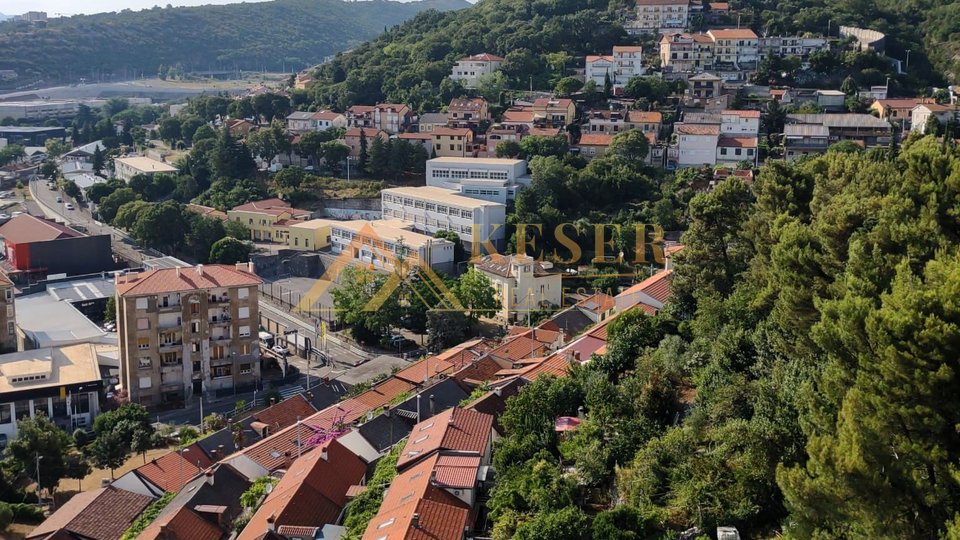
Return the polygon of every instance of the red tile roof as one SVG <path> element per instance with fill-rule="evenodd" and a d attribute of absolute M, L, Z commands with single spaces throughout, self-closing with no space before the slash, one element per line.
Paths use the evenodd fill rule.
<path fill-rule="evenodd" d="M 719 125 L 707 124 L 687 124 L 677 123 L 675 126 L 675 130 L 678 134 L 697 135 L 719 135 L 720 127 Z"/>
<path fill-rule="evenodd" d="M 460 62 L 467 61 L 472 61 L 503 62 L 505 58 L 488 53 L 481 53 L 462 58 L 459 60 Z"/>
<path fill-rule="evenodd" d="M 489 355 L 511 362 L 515 362 L 522 359 L 541 356 L 550 348 L 542 343 L 539 339 L 535 340 L 527 336 L 522 335 L 514 338 L 497 347 L 490 351 Z M 546 329 L 541 332 L 547 332 Z M 553 332 L 554 336 L 557 333 Z"/>
<path fill-rule="evenodd" d="M 345 137 L 359 138 L 362 129 L 365 137 L 368 139 L 375 137 L 386 137 L 386 132 L 376 128 L 364 127 L 366 128 L 354 127 L 349 129 L 345 133 Z"/>
<path fill-rule="evenodd" d="M 312 119 L 318 120 L 322 120 L 333 121 L 343 116 L 343 114 L 331 111 L 318 111 L 312 115 Z"/>
<path fill-rule="evenodd" d="M 279 198 L 272 198 L 263 200 L 250 202 L 233 208 L 236 211 L 245 211 L 254 212 L 277 209 L 291 211 L 291 205 Z"/>
<path fill-rule="evenodd" d="M 84 236 L 83 234 L 64 225 L 27 214 L 22 214 L 11 219 L 0 227 L 0 235 L 8 242 L 12 244 L 20 244 L 55 240 L 58 239 Z"/>
<path fill-rule="evenodd" d="M 601 292 L 598 292 L 579 301 L 576 305 L 577 307 L 597 314 L 601 314 L 613 309 L 616 305 L 615 299 L 611 296 Z"/>
<path fill-rule="evenodd" d="M 539 98 L 534 101 L 533 106 L 535 108 L 563 108 L 565 109 L 569 107 L 574 103 L 570 98 Z"/>
<path fill-rule="evenodd" d="M 416 425 L 413 429 L 398 460 L 397 466 L 400 470 L 433 453 L 443 450 L 482 455 L 490 441 L 493 417 L 476 411 L 455 407 Z"/>
<path fill-rule="evenodd" d="M 336 440 L 330 440 L 323 445 L 309 451 L 296 460 L 268 496 L 236 540 L 251 540 L 257 538 L 267 530 L 267 524 L 271 521 L 276 525 L 319 527 L 336 521 L 347 501 L 347 491 L 362 480 L 366 472 L 366 464 Z"/>
<path fill-rule="evenodd" d="M 662 123 L 662 113 L 655 111 L 634 111 L 629 111 L 629 115 L 628 115 L 630 122 L 639 123 Z"/>
<path fill-rule="evenodd" d="M 485 99 L 480 97 L 476 97 L 474 98 L 453 98 L 448 105 L 448 110 L 452 110 L 457 109 L 457 110 L 480 111 L 487 103 Z"/>
<path fill-rule="evenodd" d="M 138 273 L 133 273 L 117 277 L 116 291 L 121 296 L 134 296 L 228 287 L 255 286 L 261 284 L 261 279 L 254 274 L 229 265 L 201 265 L 191 268 L 164 268 Z"/>
<path fill-rule="evenodd" d="M 758 144 L 758 138 L 754 137 L 739 137 L 721 136 L 718 140 L 718 147 L 743 148 L 757 148 Z"/>
<path fill-rule="evenodd" d="M 609 55 L 587 55 L 585 58 L 585 62 L 587 65 L 600 60 L 604 60 L 608 62 L 613 62 L 613 56 Z"/>
<path fill-rule="evenodd" d="M 270 433 L 274 433 L 295 424 L 298 419 L 304 419 L 312 415 L 317 412 L 315 407 L 308 402 L 300 393 L 272 406 L 254 415 L 253 420 L 270 427 Z"/>
<path fill-rule="evenodd" d="M 532 123 L 534 118 L 534 114 L 532 110 L 527 108 L 520 109 L 518 108 L 512 108 L 505 111 L 502 115 L 502 122 L 517 123 Z"/>
<path fill-rule="evenodd" d="M 435 127 L 431 133 L 435 136 L 460 136 L 467 137 L 473 134 L 469 128 L 459 128 L 439 127 Z"/>
<path fill-rule="evenodd" d="M 599 146 L 606 147 L 610 145 L 615 135 L 602 133 L 586 133 L 581 136 L 578 146 Z"/>
<path fill-rule="evenodd" d="M 642 46 L 629 46 L 621 45 L 619 46 L 613 46 L 613 52 L 615 53 L 619 52 L 623 53 L 632 52 L 642 52 Z"/>
<path fill-rule="evenodd" d="M 659 302 L 665 303 L 670 295 L 670 287 L 672 280 L 673 270 L 671 269 L 659 272 L 621 292 L 617 297 L 624 297 L 641 292 L 653 298 Z"/>
<path fill-rule="evenodd" d="M 560 377 L 566 377 L 570 366 L 570 361 L 566 355 L 557 353 L 548 357 L 541 362 L 528 368 L 521 376 L 524 379 L 532 381 L 545 374 L 551 374 Z"/>
<path fill-rule="evenodd" d="M 487 355 L 465 366 L 451 375 L 456 380 L 470 384 L 478 384 L 495 380 L 498 372 L 509 367 L 508 363 L 502 360 L 498 360 L 492 356 Z"/>
<path fill-rule="evenodd" d="M 455 489 L 471 489 L 476 485 L 478 470 L 481 464 L 481 456 L 446 456 L 440 455 L 437 460 L 434 470 L 434 479 L 440 487 Z"/>
<path fill-rule="evenodd" d="M 712 35 L 715 39 L 757 39 L 758 37 L 753 30 L 747 29 L 713 29 L 708 31 L 708 34 Z"/>
<path fill-rule="evenodd" d="M 138 536 L 136 540 L 218 540 L 224 536 L 224 532 L 220 528 L 187 507 L 182 507 L 175 512 L 170 512 L 159 517 L 152 523 Z"/>
<path fill-rule="evenodd" d="M 408 382 L 415 385 L 419 385 L 441 373 L 445 373 L 453 369 L 455 365 L 436 357 L 430 357 L 416 362 L 404 369 L 394 374 L 394 377 Z"/>
<path fill-rule="evenodd" d="M 760 111 L 756 110 L 723 110 L 720 114 L 725 115 L 737 116 L 741 118 L 754 118 L 759 119 L 761 115 Z"/>
<path fill-rule="evenodd" d="M 209 463 L 209 458 L 201 451 L 187 450 L 182 457 L 179 451 L 172 451 L 141 466 L 134 470 L 135 474 L 145 479 L 162 490 L 176 492 L 187 482 L 202 470 L 204 462 Z M 200 467 L 196 466 L 199 459 Z"/>
<path fill-rule="evenodd" d="M 151 497 L 116 488 L 111 486 L 94 490 L 78 493 L 56 511 L 30 533 L 27 538 L 40 538 L 53 534 L 57 531 L 66 530 L 75 535 L 93 540 L 117 540 L 133 521 L 152 501 Z"/>

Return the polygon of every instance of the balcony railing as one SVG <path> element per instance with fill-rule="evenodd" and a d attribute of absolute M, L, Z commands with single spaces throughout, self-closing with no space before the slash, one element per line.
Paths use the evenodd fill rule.
<path fill-rule="evenodd" d="M 159 303 L 157 307 L 158 307 L 158 311 L 163 312 L 180 311 L 182 308 L 182 304 L 178 303 L 169 303 L 165 304 Z"/>
<path fill-rule="evenodd" d="M 212 325 L 220 325 L 229 323 L 232 319 L 229 315 L 220 315 L 214 316 L 209 318 L 208 323 Z"/>
<path fill-rule="evenodd" d="M 209 303 L 215 304 L 230 303 L 230 297 L 225 295 L 221 296 L 217 295 L 211 295 L 209 298 Z"/>
<path fill-rule="evenodd" d="M 180 340 L 169 342 L 162 342 L 158 345 L 161 351 L 167 350 L 171 350 L 182 347 L 182 341 Z"/>
<path fill-rule="evenodd" d="M 179 318 L 173 319 L 167 319 L 169 320 L 160 319 L 158 323 L 158 328 L 178 328 L 182 326 L 182 319 L 178 317 Z"/>

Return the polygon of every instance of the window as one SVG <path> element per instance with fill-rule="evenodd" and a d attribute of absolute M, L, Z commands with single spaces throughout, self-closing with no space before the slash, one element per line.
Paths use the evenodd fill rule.
<path fill-rule="evenodd" d="M 243 375 L 252 373 L 252 363 L 242 363 L 244 364 L 240 364 L 239 368 L 240 370 L 240 374 Z"/>
<path fill-rule="evenodd" d="M 145 330 L 149 329 L 149 319 L 145 318 L 138 318 L 137 321 L 137 329 L 140 330 Z"/>
<path fill-rule="evenodd" d="M 241 319 L 246 319 L 250 317 L 250 308 L 248 307 L 240 307 L 238 311 L 238 317 Z"/>
<path fill-rule="evenodd" d="M 225 347 L 221 345 L 216 345 L 211 348 L 211 359 L 219 360 L 225 358 Z"/>
<path fill-rule="evenodd" d="M 139 310 L 146 310 L 148 306 L 148 299 L 146 298 L 137 298 L 136 301 L 136 309 Z"/>
<path fill-rule="evenodd" d="M 176 353 L 163 353 L 161 356 L 162 364 L 166 366 L 173 366 L 180 365 L 182 361 L 178 357 Z"/>
<path fill-rule="evenodd" d="M 85 414 L 90 412 L 90 398 L 88 393 L 83 393 L 81 394 L 77 394 L 72 397 L 72 405 L 74 414 Z"/>
<path fill-rule="evenodd" d="M 238 297 L 239 299 L 243 299 L 248 298 L 249 294 L 249 288 L 239 288 L 238 291 Z"/>
<path fill-rule="evenodd" d="M 21 400 L 15 402 L 15 418 L 19 420 L 30 417 L 30 409 L 29 400 Z"/>
<path fill-rule="evenodd" d="M 9 302 L 13 299 L 13 290 L 9 288 L 8 288 L 4 290 L 5 298 L 5 300 Z"/>
<path fill-rule="evenodd" d="M 200 343 L 194 342 L 195 343 L 191 343 L 191 351 L 196 353 L 200 352 L 201 348 Z"/>
<path fill-rule="evenodd" d="M 240 326 L 239 329 L 239 337 L 249 337 L 250 335 L 250 326 Z"/>
<path fill-rule="evenodd" d="M 212 368 L 214 378 L 227 377 L 231 376 L 232 369 L 230 365 L 223 366 L 216 366 Z"/>
<path fill-rule="evenodd" d="M 198 302 L 192 302 L 190 306 L 190 313 L 193 314 L 199 314 L 199 307 L 200 307 Z"/>
<path fill-rule="evenodd" d="M 150 346 L 150 342 L 149 338 L 145 337 L 140 337 L 138 338 L 137 339 L 137 345 L 139 350 L 148 349 Z"/>
<path fill-rule="evenodd" d="M 147 389 L 151 388 L 152 384 L 152 378 L 148 376 L 144 376 L 139 378 L 139 389 Z"/>
<path fill-rule="evenodd" d="M 199 321 L 193 321 L 195 322 L 191 322 L 191 332 L 195 334 L 199 333 L 200 331 L 200 325 Z"/>
<path fill-rule="evenodd" d="M 9 424 L 12 420 L 11 409 L 9 403 L 0 404 L 0 424 Z"/>
<path fill-rule="evenodd" d="M 55 396 L 52 398 L 53 412 L 53 417 L 63 417 L 67 415 L 66 400 L 59 397 L 61 396 Z"/>
<path fill-rule="evenodd" d="M 11 303 L 6 306 L 6 316 L 9 318 L 14 316 L 14 307 Z"/>
<path fill-rule="evenodd" d="M 15 335 L 15 324 L 12 320 L 7 323 L 7 330 L 8 336 L 11 336 Z"/>
<path fill-rule="evenodd" d="M 138 361 L 139 368 L 144 369 L 151 368 L 152 366 L 152 362 L 151 358 L 147 357 L 141 357 Z"/>

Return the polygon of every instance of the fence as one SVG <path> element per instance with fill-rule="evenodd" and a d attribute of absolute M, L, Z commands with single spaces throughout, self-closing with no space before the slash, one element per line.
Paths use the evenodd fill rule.
<path fill-rule="evenodd" d="M 275 283 L 263 283 L 258 286 L 260 297 L 269 299 L 273 303 L 294 313 L 312 320 L 316 326 L 317 318 L 331 325 L 335 325 L 337 322 L 334 309 L 319 305 L 318 301 L 301 292 L 287 288 Z M 305 297 L 310 305 L 302 309 L 301 303 Z"/>

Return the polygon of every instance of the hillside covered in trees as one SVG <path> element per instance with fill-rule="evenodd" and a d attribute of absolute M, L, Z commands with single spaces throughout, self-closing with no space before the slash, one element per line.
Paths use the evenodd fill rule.
<path fill-rule="evenodd" d="M 405 3 L 382 0 L 347 2 L 339 0 L 275 0 L 263 2 L 152 9 L 50 19 L 46 28 L 35 28 L 8 21 L 0 25 L 0 69 L 15 69 L 23 75 L 41 77 L 48 83 L 73 81 L 81 78 L 151 76 L 156 75 L 159 67 L 180 64 L 188 71 L 212 71 L 241 69 L 262 70 L 300 69 L 321 61 L 324 57 L 350 48 L 407 19 L 424 10 L 460 9 L 469 5 L 464 0 L 425 0 Z"/>
<path fill-rule="evenodd" d="M 627 36 L 621 25 L 634 4 L 625 0 L 588 0 L 577 2 L 566 0 L 483 0 L 470 9 L 446 13 L 423 13 L 321 67 L 313 98 L 318 106 L 346 107 L 356 103 L 403 102 L 418 110 L 436 110 L 461 90 L 447 79 L 454 62 L 465 55 L 487 52 L 506 57 L 502 77 L 493 79 L 479 93 L 495 101 L 502 90 L 551 90 L 560 79 L 582 65 L 582 56 L 609 51 L 614 44 L 638 43 L 637 39 Z M 836 37 L 840 25 L 866 26 L 887 33 L 887 56 L 903 60 L 911 49 L 909 73 L 894 77 L 893 85 L 912 90 L 959 80 L 960 73 L 954 53 L 960 48 L 960 2 L 913 0 L 898 2 L 890 0 L 744 0 L 732 3 L 740 15 L 741 23 L 754 29 L 759 35 L 826 34 Z M 837 75 L 836 82 L 851 74 L 857 78 L 864 67 L 859 64 Z M 884 76 L 864 79 L 863 84 L 884 84 Z M 641 42 L 652 52 L 653 40 Z M 875 62 L 888 70 L 886 59 Z M 846 60 L 840 56 L 835 61 L 838 67 Z"/>
<path fill-rule="evenodd" d="M 896 157 L 891 150 L 832 150 L 825 155 L 793 164 L 774 162 L 763 167 L 753 187 L 733 179 L 693 198 L 686 210 L 690 223 L 677 264 L 672 299 L 657 317 L 627 311 L 609 326 L 607 353 L 562 378 L 542 377 L 509 401 L 501 421 L 506 435 L 495 447 L 496 484 L 489 503 L 496 539 L 557 540 L 672 538 L 693 525 L 712 535 L 716 526 L 733 525 L 747 538 L 859 539 L 957 538 L 960 533 L 960 436 L 956 427 L 960 412 L 960 309 L 956 300 L 960 285 L 960 150 L 933 137 L 911 137 Z M 581 407 L 586 419 L 573 436 L 554 432 L 555 417 L 576 414 Z"/>

